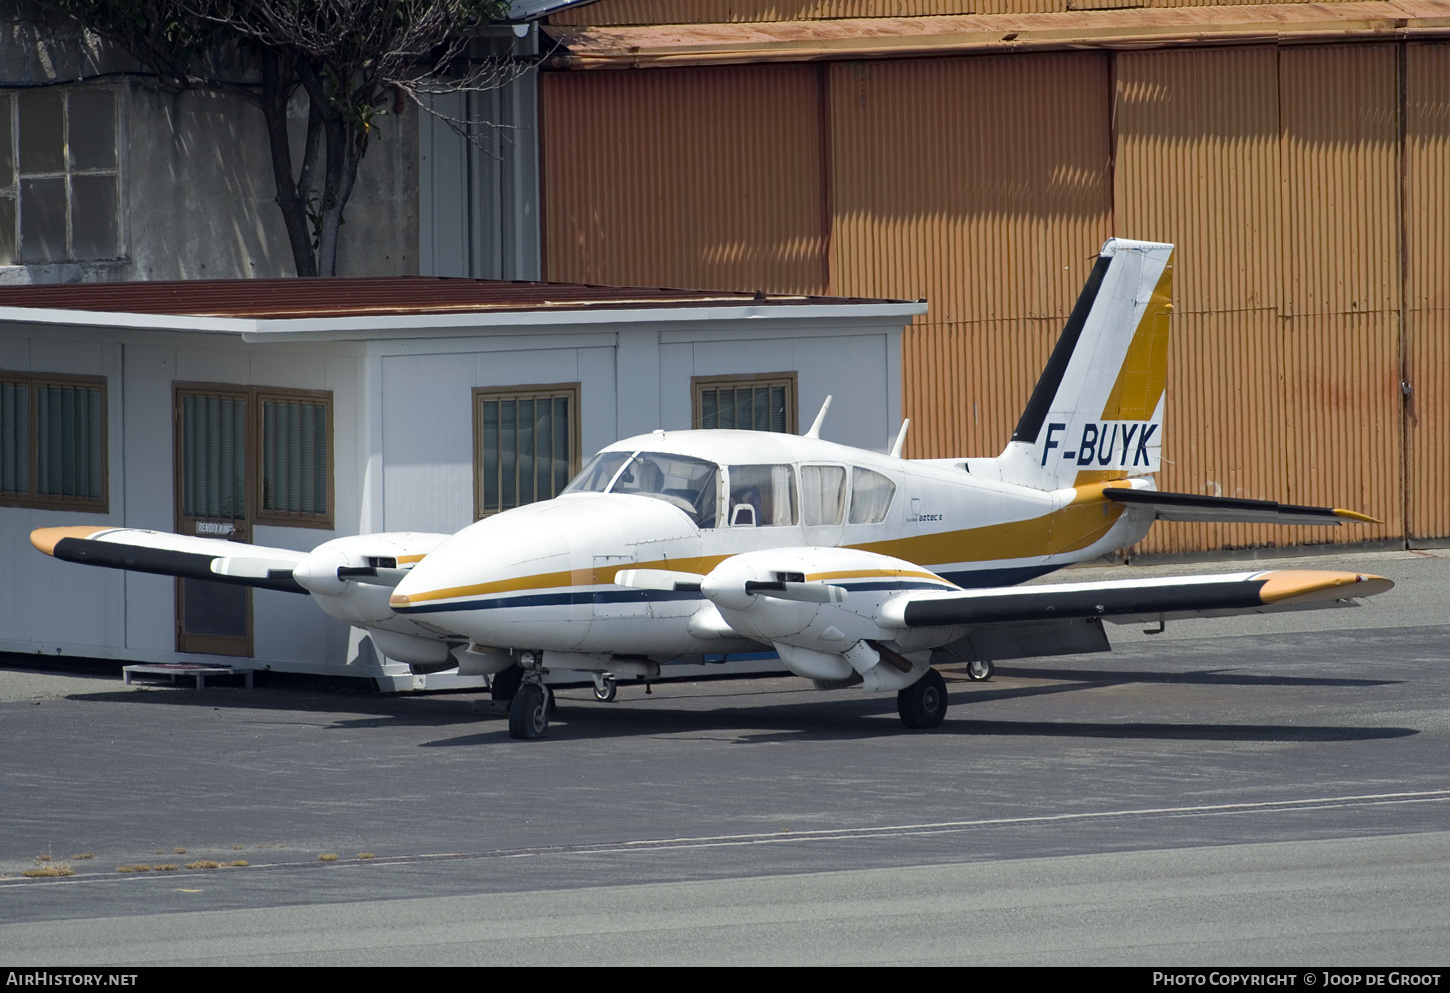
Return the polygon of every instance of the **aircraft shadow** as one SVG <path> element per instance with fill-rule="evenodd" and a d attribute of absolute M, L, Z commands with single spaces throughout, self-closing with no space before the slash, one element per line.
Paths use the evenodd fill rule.
<path fill-rule="evenodd" d="M 1010 666 L 997 666 L 997 677 L 1102 683 L 1147 683 L 1264 686 L 1321 686 L 1366 687 L 1398 684 L 1404 680 L 1345 677 L 1319 677 L 1260 675 L 1229 669 L 1185 672 L 1161 672 L 1134 670 L 1111 670 L 1095 668 L 1078 669 Z"/>
<path fill-rule="evenodd" d="M 709 710 L 686 709 L 667 705 L 647 707 L 592 704 L 562 704 L 549 726 L 548 737 L 560 740 L 599 740 L 685 733 L 697 737 L 720 733 L 726 743 L 747 745 L 787 741 L 838 741 L 948 735 L 968 736 L 1241 741 L 1251 743 L 1363 741 L 1419 735 L 1415 728 L 1364 726 L 1203 723 L 980 720 L 973 718 L 960 693 L 952 700 L 958 709 L 938 729 L 924 732 L 909 732 L 899 725 L 893 698 L 869 698 Z M 424 743 L 420 747 L 453 747 L 512 743 L 502 718 L 492 731 Z"/>
<path fill-rule="evenodd" d="M 667 734 L 720 735 L 729 744 L 757 744 L 778 741 L 842 741 L 926 735 L 1053 737 L 1264 742 L 1364 741 L 1416 735 L 1415 728 L 1366 726 L 1092 721 L 1017 721 L 975 718 L 972 711 L 983 702 L 1080 691 L 1129 682 L 1199 683 L 1237 685 L 1379 685 L 1381 681 L 1252 676 L 1215 672 L 1175 674 L 1066 669 L 1025 669 L 998 670 L 1000 676 L 1056 680 L 1050 685 L 951 684 L 953 709 L 940 729 L 910 733 L 899 725 L 894 697 L 820 693 L 814 689 L 786 690 L 783 702 L 751 706 L 708 706 L 708 702 L 759 695 L 759 691 L 719 694 L 686 693 L 676 699 L 688 703 L 681 707 L 669 698 L 598 703 L 579 697 L 562 697 L 547 734 L 557 740 L 602 740 Z M 506 708 L 492 704 L 475 711 L 472 698 L 459 696 L 386 697 L 314 695 L 298 696 L 295 691 L 217 687 L 198 693 L 189 687 L 167 692 L 124 691 L 76 694 L 65 698 L 82 702 L 143 704 L 170 707 L 246 709 L 283 715 L 310 715 L 323 728 L 348 729 L 469 726 L 470 734 L 419 743 L 419 747 L 464 747 L 510 743 Z"/>

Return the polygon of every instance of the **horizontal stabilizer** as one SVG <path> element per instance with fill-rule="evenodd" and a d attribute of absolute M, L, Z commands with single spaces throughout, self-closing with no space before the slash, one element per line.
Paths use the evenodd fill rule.
<path fill-rule="evenodd" d="M 293 577 L 292 570 L 308 553 L 285 549 L 243 544 L 222 539 L 191 536 L 140 529 L 81 526 L 38 529 L 31 534 L 32 544 L 39 550 L 64 561 L 131 571 L 213 581 L 297 593 L 308 593 Z"/>
<path fill-rule="evenodd" d="M 1265 612 L 1325 605 L 1371 596 L 1391 589 L 1394 583 L 1380 576 L 1341 572 L 1280 570 L 1265 572 L 988 589 L 959 593 L 917 593 L 899 598 L 882 621 L 903 628 L 978 625 L 1095 617 L 1123 621 Z"/>
<path fill-rule="evenodd" d="M 1157 520 L 1215 523 L 1260 523 L 1326 525 L 1338 526 L 1346 522 L 1378 524 L 1383 522 L 1356 512 L 1340 509 L 1284 504 L 1271 501 L 1231 498 L 1117 487 L 1102 490 L 1103 498 L 1132 507 L 1142 507 L 1154 511 Z"/>

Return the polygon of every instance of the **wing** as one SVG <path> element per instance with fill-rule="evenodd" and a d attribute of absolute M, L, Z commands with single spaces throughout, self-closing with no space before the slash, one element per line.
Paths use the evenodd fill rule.
<path fill-rule="evenodd" d="M 42 528 L 31 533 L 32 544 L 42 552 L 65 561 L 124 570 L 222 582 L 303 594 L 308 592 L 293 578 L 293 570 L 309 553 L 299 551 L 141 529 L 83 526 Z"/>
<path fill-rule="evenodd" d="M 1342 605 L 1392 589 L 1394 582 L 1376 575 L 1323 571 L 1279 570 L 1265 572 L 985 589 L 958 593 L 925 591 L 899 595 L 882 605 L 880 624 L 900 629 L 1056 621 L 1096 617 L 1124 623 L 1199 616 L 1218 616 Z"/>
<path fill-rule="evenodd" d="M 1350 510 L 1284 504 L 1268 501 L 1218 497 L 1122 487 L 1111 487 L 1103 490 L 1103 498 L 1130 506 L 1152 510 L 1156 519 L 1174 521 L 1225 523 L 1260 523 L 1326 525 L 1338 526 L 1344 523 L 1383 523 L 1373 518 Z"/>
<path fill-rule="evenodd" d="M 405 532 L 372 534 L 331 539 L 309 552 L 134 528 L 78 526 L 37 529 L 30 535 L 33 546 L 56 559 L 89 565 L 220 582 L 324 597 L 342 595 L 357 583 L 385 587 L 395 586 L 409 569 L 449 536 L 442 534 Z"/>

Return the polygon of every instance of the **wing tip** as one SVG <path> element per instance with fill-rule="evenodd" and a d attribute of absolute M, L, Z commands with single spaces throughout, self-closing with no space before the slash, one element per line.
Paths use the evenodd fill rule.
<path fill-rule="evenodd" d="M 1264 603 L 1304 602 L 1331 599 L 1356 599 L 1380 594 L 1394 588 L 1394 582 L 1384 577 L 1373 574 L 1312 570 L 1276 570 L 1264 574 L 1264 583 L 1259 594 Z"/>
<path fill-rule="evenodd" d="M 1334 515 L 1350 522 L 1376 525 L 1383 524 L 1383 521 L 1355 511 L 1338 508 L 1333 508 Z"/>
<path fill-rule="evenodd" d="M 41 552 L 53 556 L 57 545 L 60 541 L 67 538 L 88 539 L 100 533 L 115 529 L 109 526 L 97 526 L 82 525 L 78 526 L 62 526 L 42 528 L 32 531 L 30 537 L 32 545 Z"/>

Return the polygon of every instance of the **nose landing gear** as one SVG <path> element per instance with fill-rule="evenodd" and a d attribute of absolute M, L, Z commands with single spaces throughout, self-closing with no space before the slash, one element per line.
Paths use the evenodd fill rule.
<path fill-rule="evenodd" d="M 601 702 L 611 702 L 615 699 L 617 692 L 617 684 L 613 675 L 608 673 L 597 673 L 593 675 L 594 683 L 594 697 Z"/>

